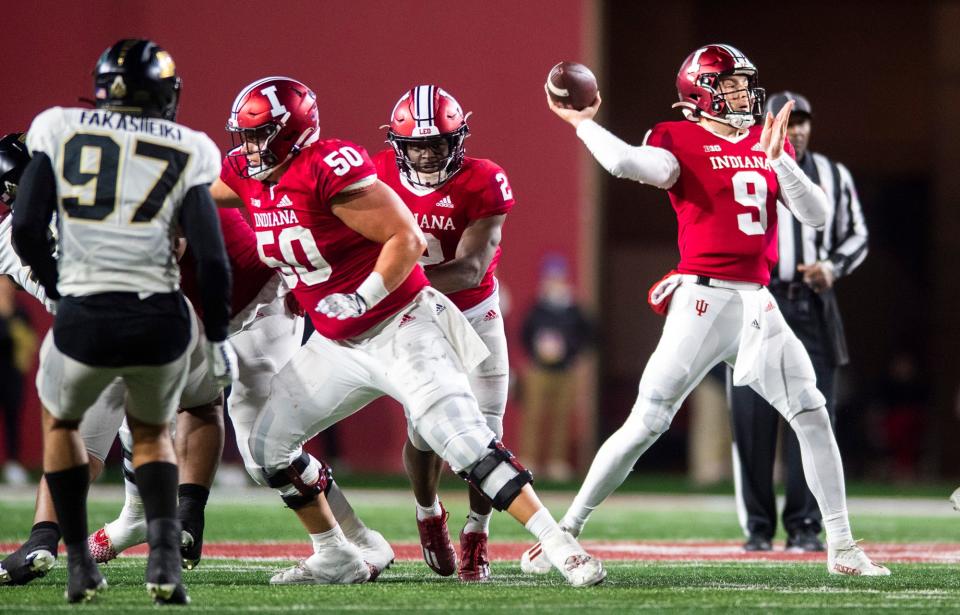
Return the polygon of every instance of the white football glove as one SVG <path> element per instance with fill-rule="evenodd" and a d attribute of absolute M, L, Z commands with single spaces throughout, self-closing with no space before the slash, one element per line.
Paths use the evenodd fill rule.
<path fill-rule="evenodd" d="M 232 385 L 237 373 L 237 365 L 238 361 L 236 353 L 231 344 L 228 340 L 218 342 L 206 341 L 205 350 L 209 370 L 218 386 L 224 389 Z"/>
<path fill-rule="evenodd" d="M 364 314 L 368 309 L 367 303 L 357 292 L 347 294 L 343 293 L 335 293 L 323 298 L 317 305 L 315 309 L 326 316 L 340 320 L 345 320 L 351 318 L 356 318 Z"/>

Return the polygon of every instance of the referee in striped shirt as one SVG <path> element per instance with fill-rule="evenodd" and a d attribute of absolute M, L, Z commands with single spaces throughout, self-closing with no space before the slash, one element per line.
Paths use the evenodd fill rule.
<path fill-rule="evenodd" d="M 779 235 L 779 262 L 772 270 L 770 288 L 786 320 L 808 351 L 816 373 L 818 387 L 824 395 L 831 422 L 835 425 L 835 379 L 837 368 L 849 362 L 843 327 L 833 287 L 836 282 L 856 269 L 867 256 L 867 230 L 851 175 L 844 166 L 808 149 L 813 115 L 809 100 L 794 92 L 780 92 L 769 97 L 766 109 L 776 115 L 789 99 L 796 101 L 788 126 L 788 138 L 796 150 L 797 162 L 810 179 L 822 187 L 829 201 L 826 226 L 821 230 L 802 225 L 782 203 L 778 203 Z M 728 368 L 728 397 L 732 411 L 734 468 L 738 515 L 747 538 L 744 548 L 749 551 L 769 551 L 776 528 L 777 514 L 773 483 L 773 469 L 780 415 L 748 387 L 732 387 L 732 371 Z M 791 428 L 783 432 L 783 457 L 786 470 L 786 501 L 783 513 L 783 524 L 788 536 L 786 547 L 787 551 L 824 551 L 820 536 L 822 521 L 817 503 L 807 487 L 796 437 Z"/>

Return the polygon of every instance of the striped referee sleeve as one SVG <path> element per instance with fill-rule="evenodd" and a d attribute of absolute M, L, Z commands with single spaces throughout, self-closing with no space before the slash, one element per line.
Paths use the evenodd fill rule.
<path fill-rule="evenodd" d="M 834 163 L 835 167 L 834 176 L 840 180 L 834 184 L 833 189 L 839 191 L 834 200 L 837 205 L 834 214 L 833 234 L 834 238 L 829 258 L 834 264 L 837 277 L 849 274 L 863 262 L 868 252 L 868 232 L 858 195 L 850 172 L 841 163 Z"/>

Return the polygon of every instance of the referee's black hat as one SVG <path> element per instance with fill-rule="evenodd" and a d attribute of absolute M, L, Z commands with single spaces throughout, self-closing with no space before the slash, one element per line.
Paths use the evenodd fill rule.
<path fill-rule="evenodd" d="M 811 118 L 813 116 L 811 105 L 806 97 L 798 93 L 790 91 L 784 91 L 773 94 L 767 98 L 766 106 L 766 110 L 775 116 L 789 100 L 793 99 L 795 103 L 792 114 L 804 114 Z"/>

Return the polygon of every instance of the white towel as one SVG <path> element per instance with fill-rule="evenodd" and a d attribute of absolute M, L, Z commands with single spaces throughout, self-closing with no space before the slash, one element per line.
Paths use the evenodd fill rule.
<path fill-rule="evenodd" d="M 461 361 L 467 373 L 472 371 L 489 356 L 490 352 L 482 340 L 456 305 L 440 292 L 430 287 L 426 287 L 421 292 L 421 297 L 429 310 L 445 333 L 448 340 Z"/>

